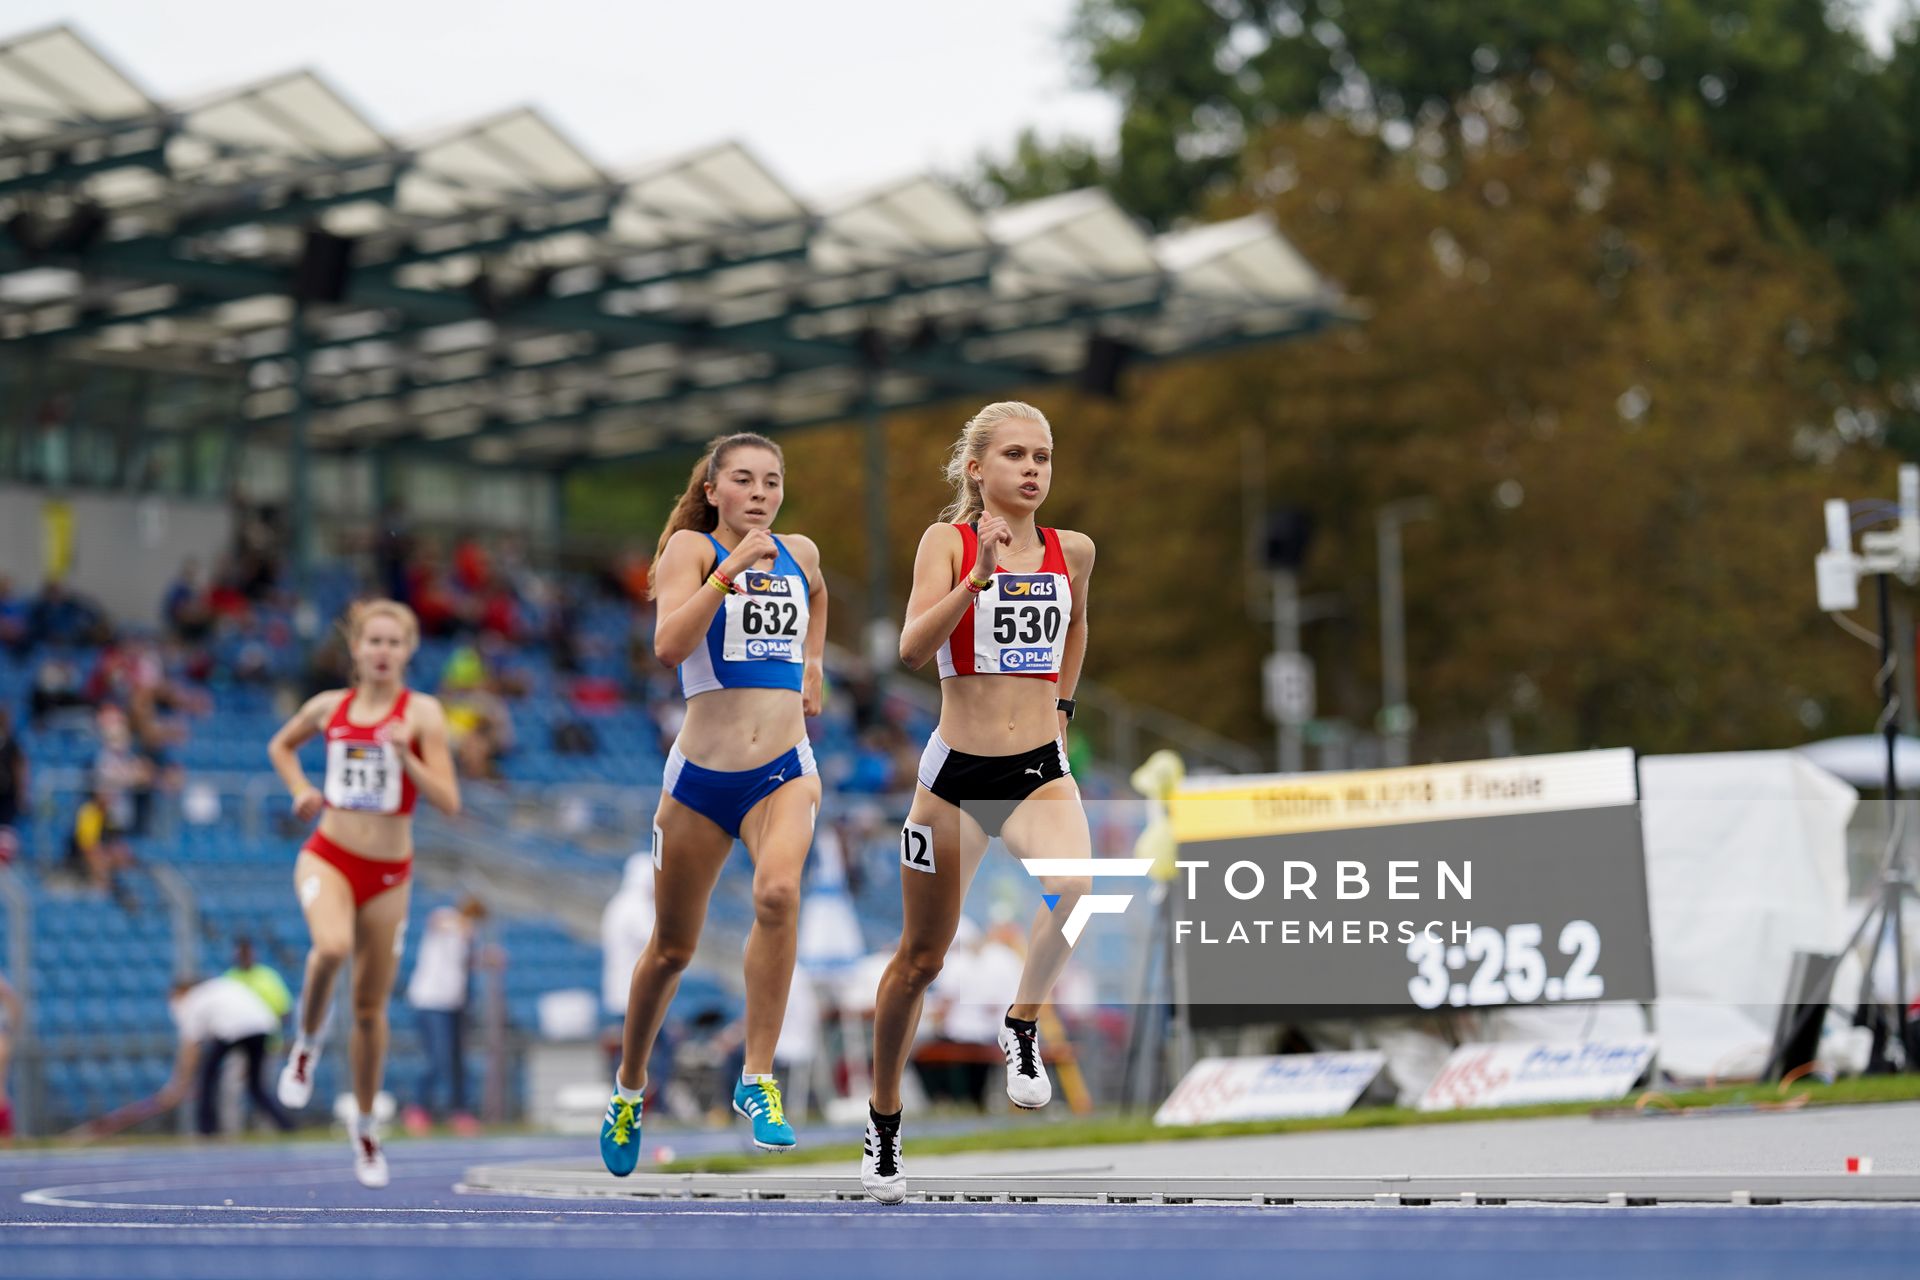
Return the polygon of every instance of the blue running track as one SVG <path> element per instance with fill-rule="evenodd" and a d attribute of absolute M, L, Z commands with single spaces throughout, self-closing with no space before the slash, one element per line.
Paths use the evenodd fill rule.
<path fill-rule="evenodd" d="M 0 1278 L 193 1277 L 197 1280 L 385 1280 L 389 1277 L 719 1277 L 736 1280 L 751 1266 L 782 1280 L 847 1280 L 1097 1276 L 1118 1280 L 1190 1280 L 1214 1275 L 1485 1279 L 1509 1275 L 1646 1280 L 1668 1277 L 1913 1277 L 1920 1274 L 1920 1208 L 1251 1208 L 669 1203 L 608 1200 L 529 1200 L 460 1195 L 452 1187 L 468 1165 L 591 1153 L 592 1138 L 401 1142 L 389 1148 L 394 1182 L 382 1193 L 354 1183 L 343 1143 L 0 1155 Z M 684 1152 L 711 1144 L 676 1139 Z"/>

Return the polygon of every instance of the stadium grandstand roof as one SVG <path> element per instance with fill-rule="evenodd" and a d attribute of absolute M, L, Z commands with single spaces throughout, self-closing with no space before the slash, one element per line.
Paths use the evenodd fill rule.
<path fill-rule="evenodd" d="M 985 213 L 925 175 L 822 206 L 798 199 L 741 145 L 727 141 L 628 172 L 608 172 L 533 109 L 518 108 L 427 137 L 393 140 L 313 71 L 296 71 L 194 101 L 161 104 L 72 30 L 61 26 L 0 42 L 0 341 L 49 343 L 78 360 L 204 371 L 246 379 L 246 428 L 324 451 L 390 446 L 515 467 L 551 468 L 639 455 L 729 429 L 773 430 L 1076 378 L 1109 385 L 1122 364 L 1214 350 L 1312 331 L 1342 314 L 1343 302 L 1266 219 L 1255 216 L 1152 237 L 1102 192 L 1090 189 Z"/>

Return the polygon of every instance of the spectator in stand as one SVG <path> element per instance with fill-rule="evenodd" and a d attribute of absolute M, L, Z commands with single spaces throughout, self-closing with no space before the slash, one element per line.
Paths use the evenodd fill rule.
<path fill-rule="evenodd" d="M 14 1130 L 12 1108 L 8 1087 L 10 1060 L 10 1039 L 12 1028 L 25 1026 L 23 1005 L 17 993 L 4 977 L 0 974 L 0 1147 L 11 1146 Z"/>
<path fill-rule="evenodd" d="M 477 1133 L 479 1127 L 467 1108 L 464 1048 L 465 1014 L 468 1002 L 474 934 L 488 912 L 479 899 L 469 894 L 455 907 L 441 907 L 429 915 L 406 994 L 418 1022 L 426 1058 L 415 1102 L 402 1117 L 407 1130 L 417 1136 L 430 1131 L 432 1120 L 448 1114 L 436 1104 L 444 1100 L 451 1108 L 451 1127 L 464 1137 Z"/>
<path fill-rule="evenodd" d="M 885 734 L 885 726 L 877 726 L 860 735 L 855 745 L 850 769 L 839 782 L 839 788 L 843 791 L 859 794 L 883 794 L 891 789 L 894 774 L 893 745 Z"/>
<path fill-rule="evenodd" d="M 30 713 L 32 722 L 36 727 L 42 724 L 50 711 L 89 706 L 84 690 L 83 681 L 78 665 L 63 645 L 54 642 L 36 667 L 30 698 Z"/>
<path fill-rule="evenodd" d="M 178 639 L 193 643 L 203 641 L 211 630 L 214 618 L 208 594 L 202 582 L 198 561 L 190 557 L 183 563 L 180 573 L 168 590 L 163 602 L 163 619 L 171 635 Z"/>
<path fill-rule="evenodd" d="M 251 986 L 224 975 L 202 982 L 180 981 L 173 986 L 168 1008 L 179 1033 L 179 1046 L 171 1079 L 153 1099 L 160 1108 L 170 1108 L 182 1102 L 197 1073 L 199 1093 L 197 1115 L 198 1132 L 211 1137 L 217 1130 L 216 1114 L 221 1068 L 228 1053 L 239 1048 L 246 1061 L 245 1087 L 257 1110 L 284 1132 L 294 1128 L 292 1119 L 265 1086 L 262 1074 L 268 1037 L 279 1032 L 280 1020 Z"/>
<path fill-rule="evenodd" d="M 461 538 L 456 544 L 452 559 L 454 583 L 458 590 L 469 595 L 477 595 L 485 589 L 494 576 L 490 557 L 475 535 L 469 534 Z"/>
<path fill-rule="evenodd" d="M 96 789 L 77 809 L 69 843 L 69 855 L 72 866 L 96 891 L 122 898 L 122 889 L 116 878 L 117 872 L 131 865 L 132 855 L 122 830 L 112 824 L 110 799 Z"/>
<path fill-rule="evenodd" d="M 238 622 L 250 617 L 251 607 L 244 589 L 241 571 L 231 558 L 221 561 L 217 567 L 207 597 L 209 611 L 217 621 Z"/>
<path fill-rule="evenodd" d="M 454 633 L 464 620 L 460 603 L 429 549 L 423 549 L 416 554 L 408 570 L 409 596 L 424 634 L 431 637 L 443 637 Z"/>
<path fill-rule="evenodd" d="M 609 585 L 621 596 L 636 607 L 642 606 L 648 602 L 648 587 L 651 569 L 650 561 L 644 551 L 630 547 L 619 558 L 608 574 Z"/>
<path fill-rule="evenodd" d="M 0 575 L 0 645 L 17 655 L 24 653 L 30 642 L 30 605 L 14 593 L 10 579 Z"/>
<path fill-rule="evenodd" d="M 136 750 L 127 717 L 117 706 L 101 707 L 97 720 L 100 745 L 89 765 L 88 771 L 93 792 L 107 807 L 107 825 L 110 830 L 121 833 L 144 834 L 144 828 L 140 825 L 155 778 L 153 764 Z"/>
<path fill-rule="evenodd" d="M 478 628 L 483 635 L 495 635 L 508 642 L 517 642 L 521 629 L 521 622 L 519 602 L 505 580 L 497 575 L 489 577 L 481 589 L 477 609 Z"/>
<path fill-rule="evenodd" d="M 99 611 L 83 598 L 69 592 L 58 578 L 49 578 L 30 607 L 28 615 L 29 644 L 36 646 L 49 643 L 84 645 L 96 643 L 104 638 L 105 628 Z"/>
<path fill-rule="evenodd" d="M 276 507 L 240 508 L 235 537 L 237 585 L 248 600 L 257 603 L 269 599 L 278 582 L 280 548 L 284 541 L 280 532 L 280 513 Z"/>
<path fill-rule="evenodd" d="M 315 646 L 311 652 L 300 692 L 302 700 L 308 699 L 324 691 L 348 686 L 353 683 L 352 663 L 344 637 L 337 628 L 331 628 L 321 643 Z"/>
<path fill-rule="evenodd" d="M 0 831 L 9 831 L 17 826 L 29 800 L 27 757 L 14 731 L 11 708 L 0 704 Z"/>
<path fill-rule="evenodd" d="M 561 674 L 576 675 L 582 671 L 579 633 L 582 621 L 577 597 L 571 588 L 563 584 L 557 590 L 547 617 L 546 639 L 555 670 Z"/>
<path fill-rule="evenodd" d="M 439 694 L 446 715 L 450 748 L 461 776 L 476 779 L 493 779 L 499 777 L 498 762 L 514 745 L 513 723 L 505 701 L 496 694 L 494 684 L 476 647 L 464 645 L 451 654 L 441 678 Z"/>

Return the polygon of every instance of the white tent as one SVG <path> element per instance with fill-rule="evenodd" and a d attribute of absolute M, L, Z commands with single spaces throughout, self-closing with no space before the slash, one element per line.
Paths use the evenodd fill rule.
<path fill-rule="evenodd" d="M 1796 751 L 1644 757 L 1640 762 L 1643 826 L 1657 990 L 1654 1021 L 1661 1070 L 1689 1080 L 1716 1075 L 1751 1076 L 1763 1067 L 1795 951 L 1836 952 L 1844 943 L 1855 918 L 1847 908 L 1846 827 L 1858 800 L 1853 788 Z M 1488 1017 L 1488 1038 L 1504 1040 L 1603 1038 L 1644 1034 L 1645 1022 L 1638 1007 L 1618 1004 L 1595 1007 L 1537 1007 L 1502 1011 Z"/>
<path fill-rule="evenodd" d="M 1795 748 L 1797 753 L 1843 781 L 1863 789 L 1883 790 L 1885 785 L 1885 740 L 1878 735 L 1864 734 L 1825 740 Z M 1896 739 L 1896 780 L 1902 788 L 1920 787 L 1920 739 L 1903 736 Z"/>

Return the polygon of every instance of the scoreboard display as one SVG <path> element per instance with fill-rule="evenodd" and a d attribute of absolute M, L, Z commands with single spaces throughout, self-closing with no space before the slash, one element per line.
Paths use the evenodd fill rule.
<path fill-rule="evenodd" d="M 1654 998 L 1652 951 L 1635 756 L 1628 749 L 1361 772 L 1188 780 L 1168 801 L 1178 848 L 1174 889 L 1181 912 L 1174 926 L 1189 1005 L 1276 1006 L 1303 1013 L 1406 1012 Z"/>

